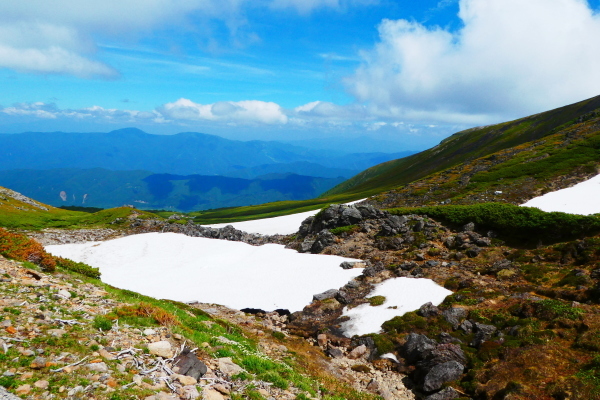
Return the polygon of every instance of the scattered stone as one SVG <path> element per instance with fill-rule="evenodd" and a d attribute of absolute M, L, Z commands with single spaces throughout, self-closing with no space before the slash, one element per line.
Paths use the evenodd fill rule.
<path fill-rule="evenodd" d="M 217 384 L 213 386 L 213 389 L 217 390 L 217 391 L 226 396 L 230 394 L 230 390 L 228 388 L 221 384 Z"/>
<path fill-rule="evenodd" d="M 72 296 L 70 292 L 64 289 L 60 289 L 57 295 L 58 297 L 65 299 L 70 299 L 71 297 Z"/>
<path fill-rule="evenodd" d="M 103 348 L 98 350 L 98 354 L 102 357 L 107 360 L 113 360 L 117 358 L 112 354 Z"/>
<path fill-rule="evenodd" d="M 49 334 L 54 337 L 58 337 L 59 338 L 63 336 L 63 335 L 67 333 L 67 331 L 63 329 L 50 329 L 46 332 Z"/>
<path fill-rule="evenodd" d="M 195 386 L 189 385 L 191 386 L 185 386 L 181 388 L 180 392 L 181 398 L 188 400 L 193 400 L 198 399 L 201 395 L 198 391 L 197 387 Z"/>
<path fill-rule="evenodd" d="M 344 354 L 342 350 L 338 348 L 332 347 L 326 351 L 326 353 L 327 355 L 333 358 L 342 358 Z"/>
<path fill-rule="evenodd" d="M 243 371 L 243 368 L 233 362 L 230 357 L 225 357 L 223 358 L 219 358 L 218 361 L 218 367 L 225 375 L 232 376 L 237 374 Z"/>
<path fill-rule="evenodd" d="M 45 359 L 47 358 L 40 357 L 36 357 L 32 362 L 30 365 L 30 368 L 35 369 L 41 369 L 46 367 L 47 360 Z"/>
<path fill-rule="evenodd" d="M 32 389 L 30 385 L 29 384 L 25 384 L 16 388 L 15 391 L 16 394 L 21 396 L 28 395 L 31 391 Z"/>
<path fill-rule="evenodd" d="M 379 388 L 380 386 L 378 381 L 374 379 L 373 379 L 368 383 L 367 388 L 368 390 L 375 391 L 379 390 Z"/>
<path fill-rule="evenodd" d="M 353 359 L 357 359 L 363 356 L 367 353 L 367 346 L 363 344 L 362 344 L 353 349 L 348 355 L 348 358 Z"/>
<path fill-rule="evenodd" d="M 327 335 L 325 334 L 321 334 L 317 335 L 317 342 L 319 346 L 324 347 L 327 345 Z"/>
<path fill-rule="evenodd" d="M 172 378 L 180 382 L 183 386 L 194 385 L 198 382 L 197 381 L 194 377 L 183 375 L 178 374 L 174 374 L 173 373 Z"/>
<path fill-rule="evenodd" d="M 154 329 L 148 328 L 144 330 L 143 333 L 146 336 L 153 336 L 157 334 L 157 333 Z"/>
<path fill-rule="evenodd" d="M 49 385 L 49 381 L 45 380 L 39 380 L 34 383 L 34 385 L 35 387 L 43 390 L 47 389 Z"/>
<path fill-rule="evenodd" d="M 204 388 L 202 392 L 202 399 L 205 400 L 223 400 L 225 399 L 221 393 L 213 389 L 205 388 Z"/>
<path fill-rule="evenodd" d="M 166 341 L 159 341 L 152 343 L 148 344 L 148 349 L 151 354 L 156 355 L 162 357 L 166 359 L 173 357 L 173 351 L 170 342 Z"/>
<path fill-rule="evenodd" d="M 103 362 L 98 362 L 96 363 L 90 363 L 85 365 L 89 370 L 101 373 L 105 373 L 109 372 L 107 364 Z"/>

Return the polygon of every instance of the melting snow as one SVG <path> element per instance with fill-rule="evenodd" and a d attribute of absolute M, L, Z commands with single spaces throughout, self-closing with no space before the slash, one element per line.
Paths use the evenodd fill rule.
<path fill-rule="evenodd" d="M 396 316 L 400 316 L 408 312 L 419 309 L 422 305 L 428 302 L 438 305 L 452 292 L 438 285 L 431 280 L 400 277 L 387 280 L 377 285 L 368 297 L 383 296 L 387 299 L 381 306 L 372 306 L 366 303 L 351 309 L 344 308 L 344 316 L 349 316 L 350 320 L 343 323 L 341 327 L 346 336 L 361 335 L 380 332 L 382 324 Z"/>
<path fill-rule="evenodd" d="M 548 193 L 530 200 L 521 206 L 536 207 L 543 211 L 550 212 L 556 211 L 574 214 L 588 215 L 598 213 L 600 213 L 600 203 L 597 198 L 600 194 L 600 174 L 588 180 L 580 183 L 572 187 Z"/>
<path fill-rule="evenodd" d="M 277 217 L 255 220 L 231 223 L 226 223 L 207 225 L 216 228 L 221 228 L 231 224 L 236 229 L 251 233 L 255 233 L 265 235 L 272 235 L 279 234 L 286 235 L 295 233 L 306 218 L 316 215 L 321 210 L 316 210 Z M 353 205 L 366 199 L 362 199 L 344 204 L 348 205 Z"/>
<path fill-rule="evenodd" d="M 184 301 L 196 301 L 221 304 L 236 309 L 247 307 L 271 310 L 281 308 L 298 311 L 311 302 L 313 294 L 340 287 L 363 272 L 360 268 L 345 270 L 339 267 L 341 262 L 357 260 L 327 255 L 303 254 L 276 244 L 253 246 L 240 242 L 191 237 L 173 233 L 147 233 L 101 242 L 47 246 L 46 250 L 53 254 L 89 264 L 100 269 L 103 281 L 114 286 L 131 290 L 153 297 Z"/>

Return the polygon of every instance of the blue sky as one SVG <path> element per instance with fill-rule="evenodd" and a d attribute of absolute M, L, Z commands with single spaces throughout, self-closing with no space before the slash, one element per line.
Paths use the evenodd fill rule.
<path fill-rule="evenodd" d="M 399 144 L 394 150 L 427 148 L 457 130 L 511 119 L 550 109 L 600 94 L 600 18 L 597 13 L 600 0 L 424 0 L 418 1 L 360 0 L 106 0 L 102 2 L 83 0 L 0 2 L 0 132 L 41 131 L 105 131 L 134 126 L 151 133 L 198 131 L 237 139 L 294 140 L 306 138 L 341 138 L 361 136 Z"/>

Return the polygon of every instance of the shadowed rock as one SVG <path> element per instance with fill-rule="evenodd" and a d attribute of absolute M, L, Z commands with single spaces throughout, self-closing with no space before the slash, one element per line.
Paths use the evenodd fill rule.
<path fill-rule="evenodd" d="M 201 361 L 197 357 L 189 348 L 185 348 L 174 360 L 174 364 L 173 365 L 179 368 L 178 372 L 180 375 L 184 375 L 192 377 L 198 380 L 208 371 L 207 366 Z"/>

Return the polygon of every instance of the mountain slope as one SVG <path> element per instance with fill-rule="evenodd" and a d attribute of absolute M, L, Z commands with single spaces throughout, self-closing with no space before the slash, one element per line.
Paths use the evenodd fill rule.
<path fill-rule="evenodd" d="M 411 156 L 381 164 L 368 169 L 324 194 L 329 195 L 347 193 L 376 194 L 414 181 L 436 172 L 506 149 L 551 135 L 578 121 L 581 117 L 600 108 L 600 95 L 587 100 L 546 112 L 509 122 L 483 127 L 475 128 L 456 133 L 433 148 Z"/>
<path fill-rule="evenodd" d="M 597 175 L 600 167 L 600 112 L 588 113 L 580 122 L 559 129 L 557 133 L 485 156 L 435 173 L 375 196 L 372 201 L 385 208 L 445 204 L 470 204 L 486 202 L 504 202 L 518 205 L 544 193 L 568 187 Z"/>

